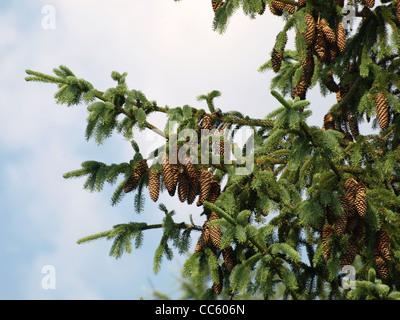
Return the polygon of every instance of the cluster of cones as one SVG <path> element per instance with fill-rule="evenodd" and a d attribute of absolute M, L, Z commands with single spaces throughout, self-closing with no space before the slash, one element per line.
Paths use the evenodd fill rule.
<path fill-rule="evenodd" d="M 174 161 L 171 163 L 167 153 L 163 154 L 161 166 L 161 172 L 156 172 L 151 166 L 149 169 L 146 158 L 138 161 L 130 176 L 127 180 L 123 191 L 127 193 L 136 188 L 142 176 L 148 172 L 148 182 L 150 197 L 155 203 L 158 199 L 161 185 L 161 178 L 164 185 L 170 196 L 174 196 L 177 190 L 179 200 L 183 202 L 187 201 L 188 204 L 192 204 L 198 195 L 197 206 L 201 206 L 204 201 L 215 202 L 221 192 L 220 184 L 215 178 L 212 172 L 205 168 L 198 168 L 189 155 L 185 155 L 182 160 L 178 157 L 179 151 L 179 147 L 172 153 Z M 209 114 L 206 114 L 202 117 L 199 129 L 203 129 L 212 130 L 212 120 Z M 216 151 L 221 155 L 225 154 L 227 141 L 217 141 L 215 144 Z M 218 130 L 216 133 L 222 135 L 222 130 Z"/>
<path fill-rule="evenodd" d="M 350 178 L 345 181 L 345 195 L 339 197 L 344 213 L 339 217 L 334 214 L 331 207 L 327 206 L 325 209 L 328 225 L 323 228 L 322 233 L 322 242 L 324 259 L 330 259 L 331 248 L 327 239 L 334 235 L 340 236 L 346 234 L 350 234 L 350 236 L 347 248 L 341 259 L 341 266 L 352 264 L 358 251 L 358 242 L 363 239 L 364 228 L 362 218 L 366 215 L 367 205 L 366 188 L 362 182 L 357 182 L 354 178 Z"/>
<path fill-rule="evenodd" d="M 199 168 L 193 163 L 192 158 L 186 154 L 181 162 L 178 157 L 179 149 L 178 146 L 173 158 L 177 160 L 176 163 L 171 163 L 166 152 L 162 157 L 161 172 L 156 172 L 153 168 L 148 166 L 147 159 L 143 159 L 137 162 L 136 166 L 127 180 L 124 187 L 124 192 L 128 193 L 137 187 L 141 178 L 147 173 L 150 198 L 156 202 L 159 197 L 161 182 L 171 197 L 177 193 L 180 201 L 192 204 L 198 195 L 197 206 L 201 206 L 206 201 L 211 203 L 215 203 L 221 193 L 221 186 L 211 171 L 205 168 Z M 210 226 L 209 222 L 220 218 L 216 213 L 211 213 L 207 218 L 203 226 L 202 232 L 195 248 L 195 253 L 203 250 L 208 246 L 216 255 L 221 251 L 226 269 L 230 272 L 235 264 L 235 256 L 232 246 L 219 250 L 221 238 L 221 229 L 217 226 Z M 204 114 L 198 129 L 212 130 L 212 117 L 208 114 Z M 219 267 L 220 280 L 213 284 L 213 289 L 216 294 L 221 294 L 223 283 L 223 275 L 221 267 Z M 217 141 L 215 146 L 220 155 L 224 155 L 226 141 Z M 222 128 L 215 133 L 222 135 Z"/>
<path fill-rule="evenodd" d="M 345 84 L 341 81 L 337 84 L 334 79 L 332 71 L 328 71 L 324 80 L 325 86 L 332 92 L 336 93 L 337 103 L 342 102 L 354 84 L 354 80 L 359 71 L 357 65 L 353 64 L 347 66 L 347 69 L 341 79 L 347 79 Z M 374 101 L 376 109 L 377 119 L 379 125 L 382 130 L 384 130 L 388 127 L 390 118 L 389 111 L 388 100 L 383 92 L 378 92 L 375 96 Z M 352 138 L 356 139 L 359 134 L 358 124 L 355 118 L 348 111 L 345 106 L 340 106 L 345 115 L 344 119 L 347 120 L 351 133 L 350 140 Z M 333 119 L 333 115 L 329 113 L 325 115 L 324 122 L 324 126 L 325 130 L 332 129 L 336 129 L 336 124 Z M 350 80 L 348 79 L 350 75 Z"/>
<path fill-rule="evenodd" d="M 334 60 L 336 56 L 344 51 L 346 47 L 346 34 L 341 21 L 336 27 L 336 33 L 324 18 L 320 19 L 320 16 L 316 21 L 313 15 L 308 12 L 305 17 L 307 27 L 303 34 L 307 45 L 307 53 L 305 57 L 301 62 L 302 68 L 302 72 L 301 76 L 292 92 L 292 98 L 299 97 L 304 100 L 309 86 L 310 86 L 315 67 L 314 54 L 320 62 L 328 64 Z M 283 57 L 283 50 L 278 50 L 275 45 L 271 57 L 271 61 L 274 72 L 278 72 L 280 69 Z"/>
<path fill-rule="evenodd" d="M 222 254 L 225 266 L 228 272 L 231 272 L 236 263 L 235 254 L 233 248 L 229 246 L 222 250 L 219 250 L 221 241 L 221 231 L 219 227 L 210 225 L 210 221 L 216 220 L 221 218 L 215 213 L 213 212 L 207 217 L 207 221 L 203 225 L 203 229 L 200 238 L 199 238 L 195 248 L 195 253 L 203 251 L 207 247 L 211 249 L 213 253 L 217 256 L 220 251 Z M 213 288 L 214 292 L 218 295 L 222 292 L 223 286 L 223 274 L 221 266 L 218 266 L 219 276 L 218 281 L 213 283 Z"/>
<path fill-rule="evenodd" d="M 342 256 L 340 263 L 341 267 L 353 264 L 355 258 L 359 250 L 359 245 L 364 235 L 364 227 L 362 219 L 366 215 L 367 207 L 367 198 L 365 185 L 361 182 L 357 182 L 354 178 L 350 178 L 345 181 L 345 195 L 338 197 L 345 212 L 339 217 L 334 214 L 331 207 L 325 207 L 326 216 L 328 223 L 322 230 L 322 246 L 324 259 L 329 260 L 331 253 L 331 247 L 328 239 L 334 235 L 341 236 L 347 234 L 351 235 L 348 241 L 346 250 Z M 376 244 L 374 250 L 374 258 L 378 274 L 383 278 L 387 277 L 389 273 L 385 260 L 391 260 L 391 256 L 389 236 L 386 230 L 380 229 L 376 235 Z"/>
<path fill-rule="evenodd" d="M 387 278 L 389 274 L 389 270 L 386 261 L 391 261 L 392 257 L 389 233 L 384 229 L 379 229 L 376 234 L 375 240 L 375 245 L 373 253 L 374 255 L 374 259 L 376 266 L 378 274 L 383 278 Z"/>

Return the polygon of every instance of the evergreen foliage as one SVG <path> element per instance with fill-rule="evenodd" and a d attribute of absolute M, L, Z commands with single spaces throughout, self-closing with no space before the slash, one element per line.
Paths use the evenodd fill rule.
<path fill-rule="evenodd" d="M 237 111 L 225 111 L 216 105 L 215 99 L 222 94 L 217 90 L 198 96 L 198 101 L 205 104 L 205 109 L 187 106 L 171 108 L 147 99 L 144 93 L 127 88 L 126 73 L 112 72 L 111 77 L 117 84 L 103 92 L 96 89 L 87 80 L 77 78 L 65 65 L 53 70 L 54 76 L 28 70 L 26 80 L 57 84 L 55 101 L 68 106 L 87 104 L 88 115 L 85 137 L 100 145 L 113 134 L 118 133 L 132 145 L 135 154 L 128 162 L 108 165 L 97 161 L 85 161 L 81 168 L 64 174 L 65 178 L 87 177 L 83 188 L 100 193 L 106 182 L 116 187 L 110 203 L 116 206 L 128 192 L 134 191 L 136 212 L 143 211 L 144 188 L 149 187 L 152 199 L 157 201 L 159 192 L 165 191 L 181 200 L 202 207 L 206 221 L 202 227 L 191 222 L 175 222 L 173 212 L 160 203 L 165 218 L 158 224 L 151 225 L 139 222 L 115 225 L 112 229 L 80 239 L 79 244 L 102 238 L 112 240 L 110 255 L 116 258 L 142 246 L 146 229 L 161 229 L 163 234 L 154 256 L 154 272 L 159 272 L 164 258 L 172 259 L 175 249 L 181 254 L 189 255 L 181 271 L 201 292 L 187 286 L 187 298 L 231 298 L 250 297 L 276 299 L 278 294 L 284 299 L 400 299 L 400 218 L 400 99 L 399 45 L 400 41 L 399 1 L 382 1 L 378 3 L 345 1 L 355 7 L 358 27 L 352 34 L 346 34 L 342 26 L 344 1 L 312 0 L 226 0 L 212 2 L 210 7 L 215 13 L 213 28 L 221 33 L 226 30 L 230 17 L 240 8 L 251 18 L 264 14 L 277 14 L 285 21 L 284 29 L 277 33 L 276 42 L 271 45 L 271 58 L 260 67 L 260 71 L 272 69 L 276 74 L 271 83 L 271 94 L 276 98 L 277 108 L 262 119 L 252 119 Z M 306 91 L 318 85 L 323 96 L 333 91 L 338 99 L 321 122 L 321 127 L 310 126 L 307 121 L 312 112 L 310 102 L 306 100 Z M 134 129 L 152 131 L 166 139 L 166 145 L 148 155 L 142 153 L 133 137 Z M 236 130 L 242 127 L 254 128 L 254 134 L 242 149 L 232 148 L 236 161 L 224 162 Z M 210 130 L 208 135 L 189 156 L 184 147 L 191 137 L 181 140 L 178 134 L 185 129 Z M 199 145 L 215 145 L 215 138 L 227 143 L 225 148 L 204 164 Z M 352 289 L 342 288 L 342 265 L 351 265 L 355 268 L 356 286 Z M 248 174 L 240 175 L 234 170 L 241 167 L 241 159 L 247 154 L 254 156 L 254 166 Z M 164 113 L 168 120 L 165 128 L 158 128 L 148 122 L 148 114 Z M 371 123 L 372 133 L 361 133 L 357 126 L 364 121 Z M 295 48 L 286 48 L 290 29 L 295 32 Z M 199 238 L 195 252 L 189 248 L 194 234 Z M 179 123 L 175 133 L 169 129 L 169 120 Z M 175 162 L 170 156 L 183 151 L 184 155 Z M 177 141 L 177 148 L 171 147 L 170 141 Z M 161 183 L 154 182 L 154 172 Z"/>

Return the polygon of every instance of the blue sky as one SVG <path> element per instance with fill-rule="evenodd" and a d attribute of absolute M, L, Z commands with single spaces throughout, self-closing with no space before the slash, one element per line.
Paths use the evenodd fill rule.
<path fill-rule="evenodd" d="M 231 19 L 227 33 L 220 35 L 212 30 L 213 12 L 209 1 L 187 0 L 177 3 L 172 0 L 116 1 L 95 0 L 43 1 L 2 1 L 0 5 L 0 94 L 2 98 L 0 124 L 0 197 L 2 221 L 0 228 L 1 243 L 0 248 L 0 299 L 129 299 L 148 298 L 151 285 L 166 294 L 175 294 L 174 278 L 186 257 L 177 255 L 173 261 L 164 263 L 160 274 L 154 275 L 152 270 L 153 254 L 160 238 L 156 231 L 146 232 L 142 249 L 115 261 L 108 253 L 111 243 L 104 240 L 77 246 L 76 240 L 87 235 L 110 229 L 115 224 L 133 221 L 160 222 L 163 215 L 147 196 L 146 208 L 140 216 L 133 212 L 133 197 L 127 196 L 117 208 L 110 206 L 111 188 L 106 187 L 102 193 L 90 193 L 82 189 L 83 180 L 64 180 L 62 174 L 79 167 L 84 160 L 97 160 L 109 163 L 128 161 L 132 156 L 131 146 L 119 136 L 114 136 L 99 148 L 93 141 L 86 142 L 84 136 L 86 113 L 85 106 L 68 107 L 56 105 L 53 98 L 56 86 L 24 82 L 25 68 L 48 73 L 60 65 L 66 65 L 79 77 L 87 79 L 100 91 L 115 85 L 110 76 L 112 71 L 128 72 L 127 82 L 130 88 L 143 91 L 149 99 L 157 101 L 160 105 L 206 107 L 195 98 L 213 90 L 221 90 L 222 96 L 215 101 L 222 110 L 238 110 L 252 117 L 262 117 L 279 106 L 269 92 L 271 72 L 259 73 L 256 69 L 266 61 L 283 22 L 268 12 L 252 21 L 239 12 Z M 183 204 L 163 194 L 158 201 L 177 211 L 176 219 L 188 221 L 189 212 L 200 225 L 199 208 Z M 53 265 L 56 271 L 56 290 L 44 290 L 40 284 L 44 275 L 40 272 L 45 265 Z M 48 31 L 42 27 L 42 7 L 51 4 L 56 12 L 56 28 Z M 310 120 L 320 125 L 324 114 L 331 104 L 324 102 Z M 143 147 L 154 142 L 154 136 L 139 133 L 136 138 Z M 151 121 L 161 125 L 164 119 L 155 116 Z M 318 101 L 318 95 L 312 92 L 309 97 Z"/>

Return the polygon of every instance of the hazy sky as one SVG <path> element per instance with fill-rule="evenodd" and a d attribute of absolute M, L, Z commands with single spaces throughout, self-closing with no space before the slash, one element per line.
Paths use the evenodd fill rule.
<path fill-rule="evenodd" d="M 138 216 L 133 209 L 133 195 L 126 196 L 121 204 L 115 207 L 110 206 L 110 199 L 113 189 L 106 186 L 103 193 L 90 193 L 82 189 L 84 179 L 63 180 L 62 173 L 79 168 L 82 161 L 95 160 L 111 163 L 129 161 L 133 155 L 131 146 L 122 137 L 115 135 L 99 148 L 93 141 L 86 142 L 84 138 L 85 123 L 87 112 L 85 106 L 69 107 L 56 105 L 53 96 L 57 86 L 24 82 L 25 68 L 48 73 L 60 65 L 66 65 L 79 77 L 87 79 L 99 90 L 104 90 L 116 84 L 110 77 L 111 71 L 128 72 L 127 82 L 130 88 L 143 91 L 149 99 L 158 101 L 158 105 L 206 107 L 203 102 L 197 102 L 196 97 L 214 90 L 221 90 L 222 96 L 215 101 L 221 110 L 238 110 L 252 117 L 262 117 L 279 106 L 269 91 L 272 72 L 260 73 L 256 70 L 267 60 L 283 22 L 268 11 L 252 21 L 239 11 L 231 20 L 227 32 L 221 35 L 212 30 L 213 13 L 210 1 L 196 0 L 184 0 L 178 3 L 171 0 L 121 1 L 90 0 L 46 1 L 32 0 L 4 1 L 0 5 L 0 94 L 1 98 L 0 137 L 0 197 L 2 221 L 0 228 L 1 241 L 0 250 L 0 299 L 135 299 L 148 297 L 152 285 L 163 293 L 174 294 L 174 278 L 186 257 L 177 255 L 173 261 L 164 263 L 160 274 L 154 275 L 152 269 L 154 251 L 160 240 L 160 234 L 152 230 L 145 235 L 143 248 L 117 260 L 108 256 L 111 242 L 104 240 L 77 246 L 76 240 L 87 235 L 110 229 L 116 224 L 134 221 L 160 222 L 163 216 L 157 205 L 147 197 L 145 212 Z M 198 207 L 181 204 L 177 200 L 163 194 L 158 201 L 177 211 L 176 220 L 188 221 L 189 213 L 201 224 Z M 42 287 L 42 267 L 52 265 L 56 273 L 56 288 L 47 290 Z M 315 93 L 316 100 L 313 118 L 314 124 L 321 124 L 322 118 L 331 104 L 321 103 Z M 55 8 L 55 29 L 46 29 L 46 11 L 41 12 L 47 4 Z M 154 143 L 154 135 L 141 134 L 136 137 L 143 146 Z M 162 118 L 155 117 L 150 121 L 162 124 Z"/>

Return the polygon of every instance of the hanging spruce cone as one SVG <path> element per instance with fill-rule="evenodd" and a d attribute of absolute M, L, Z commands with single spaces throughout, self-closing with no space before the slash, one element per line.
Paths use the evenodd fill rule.
<path fill-rule="evenodd" d="M 327 113 L 324 117 L 324 129 L 327 130 L 333 130 L 335 129 L 335 125 L 333 117 L 331 113 Z"/>
<path fill-rule="evenodd" d="M 341 263 L 340 261 L 341 268 L 346 265 L 352 265 L 356 256 L 358 249 L 356 241 L 352 238 L 350 238 L 348 244 L 347 248 L 345 252 L 341 258 Z"/>
<path fill-rule="evenodd" d="M 363 183 L 359 183 L 357 186 L 356 194 L 354 204 L 356 208 L 358 213 L 361 217 L 365 216 L 367 209 L 367 204 L 366 189 L 364 184 Z"/>
<path fill-rule="evenodd" d="M 346 214 L 341 215 L 343 216 L 338 217 L 335 223 L 335 233 L 339 236 L 344 234 L 345 232 L 348 218 Z"/>
<path fill-rule="evenodd" d="M 298 6 L 305 6 L 307 1 L 308 0 L 298 0 L 297 3 L 298 1 Z"/>
<path fill-rule="evenodd" d="M 309 49 L 305 58 L 301 63 L 303 70 L 303 72 L 305 75 L 306 80 L 309 85 L 311 82 L 312 77 L 314 73 L 315 64 L 314 61 L 313 55 L 311 49 Z"/>
<path fill-rule="evenodd" d="M 330 45 L 335 45 L 336 43 L 336 37 L 335 33 L 329 25 L 325 19 L 321 19 L 319 23 L 321 30 L 327 41 Z"/>
<path fill-rule="evenodd" d="M 308 75 L 304 72 L 302 72 L 302 74 L 295 87 L 292 92 L 292 98 L 300 97 L 301 100 L 304 100 L 306 97 L 306 93 L 310 84 L 309 81 L 309 75 Z"/>
<path fill-rule="evenodd" d="M 195 200 L 197 195 L 198 195 L 198 186 L 193 184 L 193 182 L 189 181 L 188 190 L 187 202 L 188 204 L 192 204 Z"/>
<path fill-rule="evenodd" d="M 388 105 L 386 97 L 382 93 L 378 93 L 375 98 L 375 102 L 377 113 L 377 118 L 379 125 L 382 130 L 384 130 L 387 128 L 389 121 L 389 116 Z"/>
<path fill-rule="evenodd" d="M 271 57 L 272 68 L 275 73 L 279 72 L 282 63 L 284 51 L 277 51 L 275 47 L 274 47 L 272 52 Z"/>
<path fill-rule="evenodd" d="M 357 121 L 354 116 L 351 116 L 349 112 L 347 112 L 347 116 L 350 130 L 353 137 L 355 140 L 359 135 L 359 129 Z"/>
<path fill-rule="evenodd" d="M 225 155 L 224 154 L 224 150 L 225 142 L 224 140 L 225 139 L 216 141 L 215 146 L 215 153 L 220 155 L 221 156 Z M 219 129 L 214 133 L 219 137 L 222 137 L 223 133 L 223 130 Z"/>
<path fill-rule="evenodd" d="M 224 6 L 224 2 L 221 0 L 212 0 L 212 2 L 211 0 L 212 6 L 214 13 L 216 13 L 218 9 Z"/>
<path fill-rule="evenodd" d="M 304 35 L 308 47 L 311 47 L 313 44 L 315 40 L 316 34 L 316 24 L 314 18 L 311 14 L 306 14 L 305 17 L 307 27 L 305 32 Z"/>
<path fill-rule="evenodd" d="M 235 254 L 233 248 L 230 246 L 229 246 L 222 250 L 223 259 L 226 267 L 226 269 L 229 271 L 227 272 L 231 272 L 236 263 Z"/>
<path fill-rule="evenodd" d="M 384 229 L 379 229 L 376 235 L 376 246 L 381 256 L 385 259 L 390 261 L 392 258 L 391 248 L 389 235 L 387 231 Z"/>
<path fill-rule="evenodd" d="M 213 283 L 213 290 L 217 295 L 221 294 L 223 287 L 223 275 L 222 270 L 220 266 L 218 266 L 218 269 L 219 279 L 217 283 Z"/>
<path fill-rule="evenodd" d="M 316 36 L 314 46 L 314 52 L 319 60 L 323 63 L 329 62 L 328 61 L 328 54 L 329 56 L 326 40 L 321 28 L 320 24 L 316 24 Z"/>
<path fill-rule="evenodd" d="M 186 200 L 187 199 L 189 186 L 188 177 L 184 169 L 182 168 L 179 173 L 178 178 L 178 197 L 181 202 L 185 202 Z"/>
<path fill-rule="evenodd" d="M 275 15 L 280 16 L 283 14 L 283 11 L 285 7 L 284 3 L 283 3 L 279 1 L 272 0 L 271 3 L 270 7 L 270 11 Z"/>
<path fill-rule="evenodd" d="M 219 196 L 221 192 L 221 188 L 219 182 L 216 181 L 212 181 L 210 189 L 210 193 L 208 198 L 207 201 L 209 201 L 211 203 L 215 203 Z"/>
<path fill-rule="evenodd" d="M 350 202 L 354 203 L 356 198 L 357 190 L 358 186 L 358 182 L 353 178 L 349 178 L 345 181 L 344 185 L 346 196 L 350 201 Z"/>
<path fill-rule="evenodd" d="M 158 200 L 160 188 L 160 174 L 155 172 L 154 172 L 153 168 L 150 168 L 149 173 L 149 190 L 150 198 L 155 202 Z"/>
<path fill-rule="evenodd" d="M 375 4 L 375 0 L 364 0 L 364 4 L 369 8 L 373 8 Z"/>
<path fill-rule="evenodd" d="M 146 159 L 143 159 L 138 162 L 135 169 L 132 172 L 131 176 L 128 178 L 124 188 L 124 193 L 128 193 L 137 187 L 137 185 L 139 181 L 142 176 L 147 170 L 148 168 Z"/>
<path fill-rule="evenodd" d="M 170 164 L 169 161 L 168 156 L 166 153 L 163 155 L 162 162 L 162 171 L 163 181 L 166 188 L 170 196 L 174 196 L 175 193 L 178 180 L 178 173 L 174 164 Z"/>
<path fill-rule="evenodd" d="M 344 24 L 340 21 L 337 26 L 336 42 L 340 53 L 344 52 L 346 47 L 346 34 L 343 25 Z"/>
<path fill-rule="evenodd" d="M 204 201 L 205 201 L 209 198 L 211 187 L 211 183 L 213 179 L 213 174 L 206 169 L 202 169 L 200 175 L 199 181 L 200 187 L 200 196 L 196 206 L 198 206 L 202 205 Z"/>
<path fill-rule="evenodd" d="M 339 196 L 339 199 L 344 210 L 344 215 L 348 218 L 350 218 L 356 215 L 357 212 L 354 204 L 352 200 L 347 195 L 345 196 Z"/>
<path fill-rule="evenodd" d="M 328 55 L 327 60 L 328 58 L 328 63 L 335 60 L 336 56 L 339 54 L 339 50 L 336 44 L 329 44 L 328 42 Z"/>
<path fill-rule="evenodd" d="M 186 155 L 183 161 L 183 165 L 185 166 L 187 174 L 188 174 L 189 180 L 193 182 L 194 183 L 198 183 L 199 179 L 199 173 L 195 165 L 193 164 L 191 159 L 189 155 Z"/>
<path fill-rule="evenodd" d="M 389 275 L 389 270 L 385 260 L 384 259 L 380 254 L 376 248 L 374 250 L 374 259 L 377 271 L 378 274 L 384 279 L 386 279 Z"/>
<path fill-rule="evenodd" d="M 217 226 L 211 226 L 209 227 L 210 233 L 210 241 L 213 246 L 219 250 L 221 238 L 221 231 L 219 227 Z M 221 218 L 216 214 L 217 213 L 212 212 L 208 220 L 209 221 L 217 220 Z"/>
<path fill-rule="evenodd" d="M 296 6 L 294 5 L 289 4 L 285 4 L 285 6 L 284 6 L 286 10 L 289 14 L 291 14 L 295 13 L 296 9 Z"/>
<path fill-rule="evenodd" d="M 202 251 L 209 243 L 210 239 L 210 231 L 207 220 L 203 225 L 202 233 L 201 234 L 196 245 L 194 252 L 195 253 Z"/>
<path fill-rule="evenodd" d="M 326 87 L 332 92 L 338 92 L 339 90 L 339 88 L 335 81 L 333 77 L 333 74 L 331 70 L 330 69 L 327 73 L 327 74 L 323 81 Z"/>
<path fill-rule="evenodd" d="M 322 232 L 322 246 L 324 259 L 327 260 L 330 258 L 331 248 L 327 240 L 330 237 L 334 234 L 334 232 L 333 228 L 329 225 L 325 226 Z"/>

